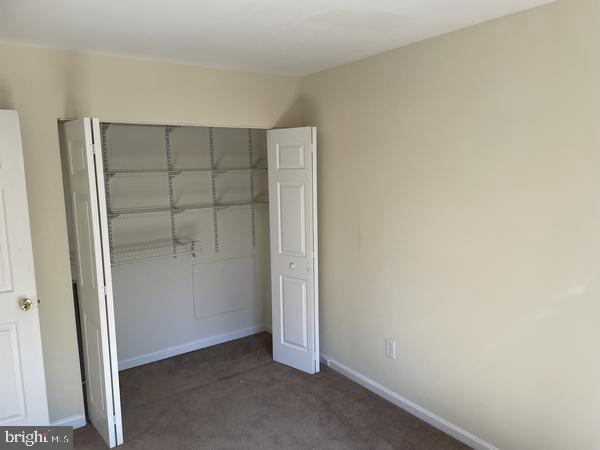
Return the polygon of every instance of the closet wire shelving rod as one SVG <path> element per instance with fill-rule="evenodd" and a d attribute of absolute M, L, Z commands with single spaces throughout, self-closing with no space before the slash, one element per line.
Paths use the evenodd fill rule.
<path fill-rule="evenodd" d="M 119 266 L 123 265 L 156 260 L 165 258 L 166 257 L 172 257 L 176 258 L 177 256 L 190 255 L 190 254 L 195 257 L 198 251 L 194 248 L 193 250 L 182 252 L 180 252 L 175 255 L 161 255 L 152 257 L 138 258 L 133 260 L 117 262 L 112 264 L 114 266 Z"/>
<path fill-rule="evenodd" d="M 106 123 L 102 123 L 101 127 L 102 154 L 104 169 L 108 174 L 109 168 L 108 144 L 107 141 L 107 130 L 110 125 Z M 110 179 L 111 177 L 105 177 L 104 181 L 105 187 L 105 191 L 106 205 L 107 211 L 111 211 Z M 111 257 L 112 259 L 114 248 L 113 242 L 112 219 L 111 215 L 109 212 L 107 223 L 108 221 L 107 231 L 108 229 L 109 242 L 109 246 Z"/>
<path fill-rule="evenodd" d="M 107 176 L 112 177 L 118 175 L 136 175 L 159 174 L 166 174 L 171 173 L 175 176 L 185 173 L 197 173 L 210 172 L 214 171 L 220 174 L 228 172 L 234 172 L 267 171 L 267 167 L 220 167 L 218 168 L 199 168 L 183 169 L 179 168 L 172 171 L 165 169 L 118 169 L 106 171 Z"/>
<path fill-rule="evenodd" d="M 217 169 L 214 149 L 214 142 L 213 127 L 209 127 L 209 132 L 210 155 L 211 177 L 211 189 L 212 199 L 213 221 L 214 243 L 215 249 L 215 253 L 219 253 L 218 219 L 218 213 L 217 209 L 218 205 L 217 199 L 216 180 L 217 173 L 216 170 Z"/>
<path fill-rule="evenodd" d="M 171 236 L 173 257 L 177 258 L 177 244 L 175 218 L 175 205 L 174 188 L 173 162 L 171 146 L 171 134 L 174 128 L 170 127 L 165 127 L 165 141 L 168 171 L 169 201 Z"/>
<path fill-rule="evenodd" d="M 176 240 L 176 246 L 177 250 L 175 256 L 172 252 L 172 239 L 164 239 L 162 240 L 147 241 L 128 244 L 114 249 L 115 260 L 112 265 L 119 265 L 159 259 L 164 258 L 190 254 L 195 257 L 197 252 L 202 253 L 202 247 L 197 248 L 198 241 L 186 239 L 181 240 L 179 239 Z M 148 252 L 159 251 L 164 248 L 169 248 L 169 253 L 155 254 L 148 254 Z"/>
<path fill-rule="evenodd" d="M 254 170 L 249 172 L 250 184 L 250 197 L 249 201 L 251 202 L 251 216 L 252 238 L 252 244 L 253 248 L 256 248 L 256 223 L 255 212 L 256 212 L 254 203 L 255 199 L 255 174 Z M 249 167 L 254 167 L 254 156 L 252 136 L 252 129 L 248 129 L 249 156 Z"/>

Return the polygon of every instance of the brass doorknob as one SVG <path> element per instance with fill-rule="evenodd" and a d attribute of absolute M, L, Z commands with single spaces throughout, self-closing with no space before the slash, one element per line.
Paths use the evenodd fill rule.
<path fill-rule="evenodd" d="M 22 298 L 18 300 L 18 302 L 19 308 L 23 311 L 28 311 L 30 310 L 32 306 L 32 302 L 30 299 L 26 298 Z"/>

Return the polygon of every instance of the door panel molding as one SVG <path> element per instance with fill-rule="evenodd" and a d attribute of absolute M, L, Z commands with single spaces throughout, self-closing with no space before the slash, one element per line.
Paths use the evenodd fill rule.
<path fill-rule="evenodd" d="M 281 183 L 277 183 L 278 230 L 279 254 L 284 255 L 306 257 L 306 237 L 305 214 L 305 187 L 303 183 Z M 295 189 L 297 198 L 293 200 L 292 195 Z M 283 190 L 288 191 L 288 195 L 283 196 Z"/>
<path fill-rule="evenodd" d="M 3 359 L 2 375 L 2 379 L 8 381 L 0 387 L 2 394 L 3 404 L 0 408 L 0 423 L 8 425 L 12 422 L 26 418 L 24 382 L 21 369 L 22 364 L 20 354 L 21 354 L 18 339 L 18 325 L 16 322 L 0 324 L 0 347 L 2 350 L 0 354 L 5 355 Z M 9 380 L 11 378 L 13 379 L 12 388 Z M 11 394 L 15 394 L 11 402 Z"/>
<path fill-rule="evenodd" d="M 10 249 L 8 241 L 6 214 L 5 191 L 4 187 L 0 185 L 0 293 L 13 292 L 12 271 L 12 267 L 9 253 Z"/>
<path fill-rule="evenodd" d="M 307 308 L 306 281 L 301 279 L 282 275 L 280 279 L 281 312 L 281 343 L 305 352 L 308 351 L 307 342 Z M 293 284 L 298 291 L 292 292 Z M 286 290 L 286 283 L 288 288 Z"/>

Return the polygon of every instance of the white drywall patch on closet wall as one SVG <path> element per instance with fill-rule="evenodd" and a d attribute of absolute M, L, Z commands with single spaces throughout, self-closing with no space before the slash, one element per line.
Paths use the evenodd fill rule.
<path fill-rule="evenodd" d="M 269 313 L 269 263 L 268 208 L 248 205 L 252 201 L 266 201 L 268 194 L 266 164 L 266 131 L 228 128 L 147 126 L 104 123 L 104 143 L 108 161 L 106 165 L 110 209 L 113 213 L 110 221 L 113 255 L 113 287 L 119 367 L 123 369 L 201 347 L 223 336 L 235 337 L 256 332 L 262 328 Z M 191 251 L 190 242 L 194 243 L 195 255 L 186 252 L 179 256 L 154 259 L 162 250 L 139 248 L 140 243 L 165 242 L 169 249 L 172 230 L 183 243 L 179 251 Z M 164 207 L 171 202 L 176 205 L 176 215 Z M 172 155 L 170 164 L 166 154 L 166 139 Z M 135 213 L 141 207 L 156 210 Z M 205 207 L 216 203 L 224 207 Z M 169 190 L 169 177 L 173 182 Z M 136 249 L 132 258 L 131 248 Z"/>

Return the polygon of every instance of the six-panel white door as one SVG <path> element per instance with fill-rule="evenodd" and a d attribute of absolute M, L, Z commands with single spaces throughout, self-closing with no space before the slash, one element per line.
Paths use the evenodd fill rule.
<path fill-rule="evenodd" d="M 268 130 L 268 159 L 271 262 L 273 355 L 274 360 L 311 374 L 319 371 L 318 294 L 316 179 L 316 127 Z"/>
<path fill-rule="evenodd" d="M 108 249 L 106 206 L 103 186 L 104 174 L 101 154 L 94 155 L 95 148 L 99 148 L 99 125 L 96 119 L 83 118 L 63 124 L 63 138 L 67 153 L 67 166 L 76 245 L 76 276 L 82 332 L 88 414 L 91 422 L 110 447 L 121 444 L 123 440 L 121 417 L 116 341 L 115 334 L 110 260 Z"/>
<path fill-rule="evenodd" d="M 48 414 L 47 401 L 33 259 L 19 119 L 17 111 L 0 110 L 0 425 L 17 426 L 48 425 Z"/>

